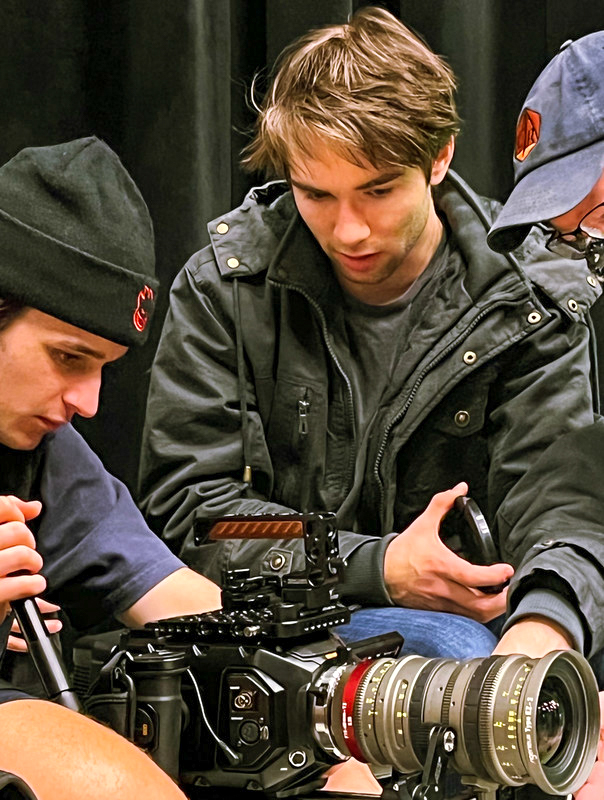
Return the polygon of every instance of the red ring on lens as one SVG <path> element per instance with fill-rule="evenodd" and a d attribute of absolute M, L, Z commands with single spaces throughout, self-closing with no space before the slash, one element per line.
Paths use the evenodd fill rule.
<path fill-rule="evenodd" d="M 342 696 L 341 721 L 342 733 L 347 747 L 351 755 L 359 761 L 367 763 L 367 760 L 358 744 L 354 727 L 354 704 L 358 688 L 365 674 L 371 666 L 373 662 L 369 659 L 360 663 L 354 668 L 349 677 L 344 688 Z"/>

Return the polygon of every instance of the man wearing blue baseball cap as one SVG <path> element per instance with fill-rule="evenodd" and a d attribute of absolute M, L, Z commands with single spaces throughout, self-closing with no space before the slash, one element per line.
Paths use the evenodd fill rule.
<path fill-rule="evenodd" d="M 604 264 L 601 259 L 604 247 L 604 32 L 597 32 L 565 45 L 544 70 L 529 92 L 518 120 L 514 158 L 515 187 L 489 232 L 488 241 L 492 249 L 501 252 L 512 250 L 521 245 L 534 224 L 543 223 L 552 230 L 546 244 L 547 249 L 574 259 L 586 258 L 590 268 L 600 281 L 604 276 Z"/>
<path fill-rule="evenodd" d="M 604 32 L 596 32 L 564 45 L 538 78 L 529 92 L 518 119 L 514 157 L 515 187 L 489 232 L 488 242 L 493 249 L 502 252 L 519 248 L 536 224 L 546 232 L 545 247 L 571 259 L 586 259 L 591 274 L 586 279 L 594 286 L 604 281 L 604 90 Z M 562 437 L 546 451 L 520 484 L 518 512 L 506 520 L 520 538 L 530 530 L 540 530 L 553 548 L 562 542 L 561 532 L 570 527 L 589 536 L 603 535 L 604 497 L 600 488 L 604 471 L 604 423 L 597 422 L 592 426 Z M 604 795 L 604 738 L 601 731 L 600 758 L 588 782 L 576 795 L 576 800 L 600 800 Z M 582 605 L 577 611 L 586 627 L 604 625 L 602 608 Z M 604 660 L 600 651 L 593 662 L 602 681 Z M 571 286 L 577 279 L 570 264 L 567 273 L 560 277 Z M 561 559 L 578 556 L 559 547 L 553 551 Z M 503 640 L 497 650 L 507 652 Z M 531 239 L 537 238 L 541 232 L 533 231 Z M 604 692 L 600 702 L 604 712 Z"/>

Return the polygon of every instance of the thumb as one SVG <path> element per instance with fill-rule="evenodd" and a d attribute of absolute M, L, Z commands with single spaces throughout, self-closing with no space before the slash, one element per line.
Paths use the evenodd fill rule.
<path fill-rule="evenodd" d="M 26 520 L 30 520 L 36 518 L 41 513 L 42 507 L 42 503 L 36 499 L 31 501 L 20 501 L 22 510 Z"/>
<path fill-rule="evenodd" d="M 428 505 L 425 513 L 434 519 L 434 522 L 439 523 L 442 519 L 453 507 L 457 497 L 466 495 L 468 491 L 468 485 L 464 482 L 460 482 L 451 489 L 435 494 Z"/>
<path fill-rule="evenodd" d="M 2 498 L 5 502 L 4 514 L 1 516 L 6 517 L 7 510 L 12 509 L 14 515 L 14 521 L 24 521 L 33 519 L 40 514 L 42 507 L 42 503 L 36 500 L 28 501 L 23 500 L 15 496 L 10 495 Z"/>

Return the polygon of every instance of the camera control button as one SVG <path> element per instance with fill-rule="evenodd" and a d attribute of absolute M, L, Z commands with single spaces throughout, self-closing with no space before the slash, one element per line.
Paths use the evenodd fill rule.
<path fill-rule="evenodd" d="M 249 720 L 242 723 L 239 729 L 239 735 L 242 741 L 246 744 L 254 744 L 259 741 L 261 732 L 260 727 L 257 722 Z"/>
<path fill-rule="evenodd" d="M 234 697 L 233 701 L 233 705 L 235 709 L 240 710 L 244 710 L 252 708 L 254 704 L 254 697 L 252 692 L 248 691 L 241 691 Z"/>
<path fill-rule="evenodd" d="M 134 741 L 140 747 L 149 747 L 154 743 L 156 731 L 156 722 L 153 718 L 155 715 L 152 708 L 145 709 L 141 705 L 136 709 L 135 724 L 135 736 Z"/>

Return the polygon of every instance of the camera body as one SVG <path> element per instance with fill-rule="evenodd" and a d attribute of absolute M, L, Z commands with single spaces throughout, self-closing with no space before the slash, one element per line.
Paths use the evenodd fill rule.
<path fill-rule="evenodd" d="M 155 761 L 186 788 L 211 786 L 261 790 L 280 797 L 321 786 L 327 766 L 344 758 L 319 745 L 312 731 L 329 738 L 320 717 L 330 685 L 323 676 L 365 658 L 395 656 L 403 641 L 397 633 L 368 640 L 355 649 L 345 646 L 329 629 L 349 621 L 350 610 L 338 600 L 336 591 L 341 565 L 334 514 L 227 517 L 212 527 L 212 538 L 261 536 L 280 539 L 298 537 L 304 539 L 305 565 L 302 571 L 282 576 L 250 577 L 248 569 L 226 572 L 223 577 L 223 608 L 219 611 L 152 623 L 142 630 L 123 632 L 117 645 L 113 634 L 80 638 L 74 653 L 75 687 L 84 699 L 86 711 L 147 750 Z"/>
<path fill-rule="evenodd" d="M 537 660 L 517 655 L 460 660 L 398 655 L 403 639 L 395 632 L 346 646 L 330 629 L 349 621 L 350 613 L 336 595 L 341 566 L 334 514 L 287 515 L 227 516 L 212 526 L 209 538 L 301 538 L 304 544 L 304 568 L 286 575 L 250 576 L 248 569 L 224 573 L 222 610 L 162 621 L 119 635 L 83 637 L 74 650 L 75 686 L 88 712 L 140 746 L 194 798 L 247 789 L 279 798 L 305 794 L 323 785 L 326 768 L 351 756 L 382 769 L 399 800 L 428 800 L 442 796 L 447 766 L 451 766 L 482 800 L 491 800 L 532 783 L 547 796 L 570 794 L 585 782 L 594 763 L 599 735 L 598 685 L 585 658 L 572 651 L 557 651 Z"/>

